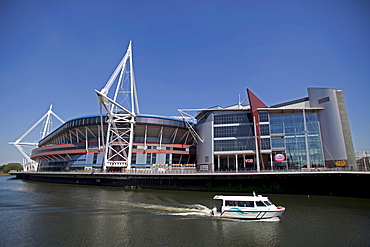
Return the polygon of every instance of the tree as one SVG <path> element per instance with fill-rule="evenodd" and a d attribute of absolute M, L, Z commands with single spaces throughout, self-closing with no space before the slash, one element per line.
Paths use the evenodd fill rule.
<path fill-rule="evenodd" d="M 0 167 L 0 172 L 2 172 L 6 173 L 10 171 L 11 170 L 22 170 L 22 168 L 21 164 L 17 163 L 9 163 Z"/>

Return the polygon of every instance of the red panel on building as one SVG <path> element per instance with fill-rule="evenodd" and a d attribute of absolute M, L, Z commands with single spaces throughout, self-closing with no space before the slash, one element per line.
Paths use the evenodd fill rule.
<path fill-rule="evenodd" d="M 259 117 L 257 109 L 260 108 L 268 108 L 268 106 L 262 102 L 259 98 L 248 89 L 247 88 L 247 92 L 251 110 L 252 111 L 252 115 L 254 119 L 256 128 L 256 132 L 258 147 L 257 147 L 260 152 L 261 149 L 261 137 L 260 130 Z"/>
<path fill-rule="evenodd" d="M 248 89 L 247 90 L 248 97 L 252 112 L 253 112 L 258 108 L 268 108 L 268 106 L 261 101 L 255 94 Z"/>

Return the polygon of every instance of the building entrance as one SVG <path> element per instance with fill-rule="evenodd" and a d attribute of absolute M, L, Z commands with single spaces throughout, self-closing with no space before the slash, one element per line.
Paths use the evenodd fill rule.
<path fill-rule="evenodd" d="M 250 171 L 256 170 L 256 159 L 254 155 L 246 154 L 240 154 L 236 155 L 215 155 L 214 159 L 215 161 L 215 171 L 233 172 L 237 172 Z"/>

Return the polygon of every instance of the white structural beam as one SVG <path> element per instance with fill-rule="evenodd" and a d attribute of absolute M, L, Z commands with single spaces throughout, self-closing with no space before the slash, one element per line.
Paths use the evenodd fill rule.
<path fill-rule="evenodd" d="M 56 118 L 63 124 L 65 121 L 62 119 L 52 111 L 52 105 L 50 105 L 49 110 L 29 129 L 19 138 L 14 142 L 9 142 L 9 144 L 11 144 L 15 146 L 25 158 L 25 163 L 24 161 L 22 165 L 24 170 L 37 170 L 38 164 L 37 162 L 33 161 L 30 157 L 30 155 L 26 152 L 22 146 L 36 146 L 39 144 L 32 142 L 22 142 L 23 139 L 33 130 L 43 121 L 44 121 L 43 126 L 41 133 L 41 139 L 42 139 L 49 134 L 52 128 L 52 124 L 51 117 L 53 116 Z"/>
<path fill-rule="evenodd" d="M 203 142 L 203 140 L 194 129 L 192 126 L 193 125 L 189 123 L 189 120 L 194 121 L 192 122 L 196 123 L 196 120 L 194 116 L 190 115 L 190 114 L 185 112 L 185 110 L 182 110 L 178 109 L 178 111 L 180 114 L 186 125 L 186 126 L 196 142 L 200 141 Z"/>

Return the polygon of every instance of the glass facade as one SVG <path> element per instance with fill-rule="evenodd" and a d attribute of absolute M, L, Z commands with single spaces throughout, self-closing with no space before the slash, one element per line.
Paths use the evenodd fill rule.
<path fill-rule="evenodd" d="M 224 124 L 243 123 L 248 123 L 252 124 L 253 122 L 252 114 L 244 112 L 242 113 L 235 113 L 219 114 L 215 114 L 214 119 L 214 123 L 215 125 L 220 124 Z"/>
<path fill-rule="evenodd" d="M 238 126 L 231 126 L 219 127 L 215 127 L 214 132 L 214 136 L 215 138 L 226 137 L 240 137 L 253 136 L 253 129 L 252 125 L 242 125 Z"/>
<path fill-rule="evenodd" d="M 261 136 L 269 136 L 270 134 L 270 129 L 269 124 L 260 124 L 260 132 Z"/>
<path fill-rule="evenodd" d="M 272 138 L 271 139 L 272 150 L 278 150 L 281 152 L 285 152 L 286 160 L 286 164 L 280 162 L 275 165 L 284 165 L 291 169 L 294 168 L 303 168 L 307 167 L 306 142 L 306 135 L 307 139 L 309 154 L 309 159 L 311 167 L 320 167 L 324 166 L 318 122 L 318 118 L 317 113 L 305 113 L 306 122 L 307 136 L 305 130 L 305 122 L 303 113 L 298 114 L 276 115 L 270 115 L 270 129 Z"/>
<path fill-rule="evenodd" d="M 259 122 L 269 122 L 269 115 L 268 111 L 260 111 L 258 112 L 259 118 Z"/>
<path fill-rule="evenodd" d="M 245 139 L 227 140 L 215 140 L 214 152 L 215 151 L 236 151 L 251 150 L 255 150 L 255 142 L 254 138 L 249 138 Z"/>
<path fill-rule="evenodd" d="M 261 138 L 261 149 L 264 150 L 270 150 L 271 148 L 271 142 L 270 138 Z"/>
<path fill-rule="evenodd" d="M 214 118 L 214 151 L 236 151 L 251 150 L 255 150 L 255 146 L 253 126 L 253 119 L 251 114 L 244 111 L 240 112 L 219 112 L 215 113 Z"/>

